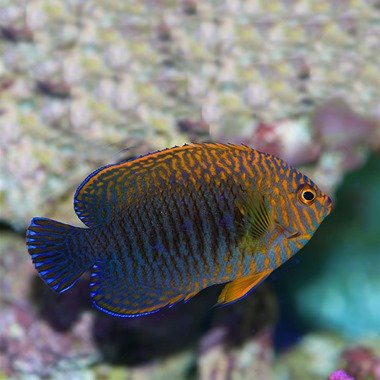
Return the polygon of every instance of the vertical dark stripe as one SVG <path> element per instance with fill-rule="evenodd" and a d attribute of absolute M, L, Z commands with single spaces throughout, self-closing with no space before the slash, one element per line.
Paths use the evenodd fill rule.
<path fill-rule="evenodd" d="M 138 235 L 142 244 L 142 248 L 146 254 L 147 258 L 147 262 L 151 267 L 155 277 L 154 285 L 161 288 L 163 279 L 163 270 L 162 266 L 159 262 L 156 253 L 153 248 L 154 236 L 154 225 L 156 222 L 152 216 L 152 210 L 153 208 L 151 194 L 147 197 L 146 201 L 141 203 L 138 211 L 141 219 L 141 222 L 136 225 Z"/>
<path fill-rule="evenodd" d="M 164 227 L 160 229 L 160 234 L 162 237 L 163 244 L 165 248 L 165 254 L 166 258 L 169 262 L 169 264 L 171 271 L 170 287 L 174 286 L 181 291 L 183 284 L 183 275 L 178 264 L 178 255 L 174 254 L 176 253 L 173 248 L 173 242 L 174 238 L 173 233 L 173 220 L 170 211 L 166 209 L 164 210 L 163 204 L 161 204 L 162 214 L 162 223 Z"/>
<path fill-rule="evenodd" d="M 155 245 L 154 246 L 154 253 L 156 258 L 160 258 L 158 266 L 162 276 L 162 280 L 161 287 L 165 281 L 166 285 L 166 288 L 170 288 L 171 279 L 174 277 L 173 272 L 173 266 L 171 262 L 171 258 L 167 251 L 168 243 L 167 238 L 165 233 L 164 222 L 158 210 L 162 207 L 161 200 L 161 195 L 151 198 L 151 211 L 153 232 L 151 244 Z M 166 251 L 162 253 L 162 248 Z M 165 274 L 165 268 L 168 271 Z M 158 175 L 162 178 L 159 172 Z M 162 183 L 160 188 L 163 188 Z M 158 244 L 158 248 L 156 247 Z"/>
<path fill-rule="evenodd" d="M 189 188 L 194 177 L 191 170 L 186 183 L 181 190 L 182 200 L 184 203 L 184 207 L 182 207 L 182 214 L 181 212 L 182 220 L 181 225 L 183 225 L 185 221 L 192 221 L 191 214 L 189 211 L 189 205 L 191 208 L 191 200 L 189 196 Z M 194 246 L 190 237 L 187 233 L 183 233 L 184 238 L 186 242 L 188 249 L 188 257 L 186 257 L 189 264 L 187 265 L 188 273 L 189 277 L 191 277 L 191 270 L 195 270 L 197 275 L 200 276 L 201 274 L 201 270 L 199 261 L 194 253 Z M 188 155 L 186 154 L 182 155 L 183 162 L 183 167 L 189 168 L 190 166 Z M 185 189 L 187 189 L 187 193 L 186 195 Z M 190 265 L 190 258 L 192 262 Z M 187 195 L 187 197 L 184 196 Z"/>
<path fill-rule="evenodd" d="M 206 221 L 201 217 L 202 213 L 201 211 L 202 205 L 199 201 L 200 200 L 199 193 L 202 190 L 192 184 L 189 187 L 189 191 L 191 191 L 191 196 L 189 206 L 191 209 L 190 211 L 192 215 L 191 222 L 191 230 L 193 237 L 193 246 L 196 250 L 193 249 L 192 254 L 198 269 L 198 273 L 203 273 L 209 275 L 210 270 L 208 262 L 206 258 L 205 247 L 205 235 L 204 224 Z M 202 264 L 202 267 L 199 266 Z"/>
<path fill-rule="evenodd" d="M 135 281 L 138 276 L 137 270 L 136 266 L 140 266 L 141 265 L 136 265 L 136 261 L 142 263 L 143 272 L 148 266 L 153 278 L 152 281 L 154 284 L 156 280 L 155 276 L 155 272 L 153 268 L 153 263 L 149 256 L 146 248 L 145 243 L 147 237 L 148 229 L 142 233 L 146 236 L 142 236 L 140 228 L 142 226 L 147 227 L 144 223 L 143 217 L 141 213 L 144 211 L 140 202 L 134 199 L 134 202 L 127 211 L 127 216 L 129 223 L 131 227 L 130 231 L 130 235 L 133 235 L 133 241 L 136 245 L 136 249 L 133 250 L 133 266 L 134 268 L 133 273 Z"/>
<path fill-rule="evenodd" d="M 223 223 L 223 218 L 228 210 L 226 210 L 228 199 L 231 195 L 231 188 L 229 185 L 229 178 L 235 178 L 235 169 L 240 173 L 241 165 L 237 168 L 231 167 L 231 172 L 232 176 L 228 175 L 227 168 L 222 169 L 224 166 L 218 165 L 219 174 L 223 172 L 226 179 L 220 181 L 220 187 L 216 187 L 211 188 L 211 193 L 212 193 L 218 215 L 218 222 L 219 230 L 221 227 L 221 236 L 224 240 L 223 243 L 227 246 L 231 245 L 230 235 L 230 231 L 226 223 Z M 217 163 L 218 161 L 218 156 L 214 154 L 214 162 Z"/>
<path fill-rule="evenodd" d="M 209 264 L 206 258 L 205 245 L 205 234 L 204 225 L 205 221 L 201 216 L 202 214 L 200 200 L 200 193 L 202 189 L 200 185 L 203 179 L 202 172 L 205 169 L 201 167 L 201 163 L 205 161 L 200 153 L 193 156 L 192 179 L 188 183 L 190 206 L 191 207 L 190 212 L 192 216 L 192 220 L 191 227 L 193 236 L 193 245 L 196 249 L 192 254 L 198 267 L 198 272 L 207 274 L 208 276 L 210 271 Z M 202 262 L 202 267 L 199 266 Z"/>
<path fill-rule="evenodd" d="M 206 194 L 207 188 L 205 185 L 205 191 L 199 190 L 200 201 L 201 199 L 200 207 L 204 210 L 207 216 L 206 215 L 205 221 L 209 222 L 207 224 L 209 228 L 210 234 L 209 238 L 210 250 L 210 257 L 204 259 L 211 259 L 212 264 L 214 269 L 216 267 L 218 262 L 217 257 L 219 232 L 215 222 L 215 217 L 210 207 L 210 203 L 209 199 L 210 197 L 210 193 Z M 201 254 L 205 255 L 206 251 Z"/>
<path fill-rule="evenodd" d="M 193 183 L 189 190 L 191 191 L 192 209 L 192 216 L 193 214 L 192 222 L 192 226 L 195 231 L 194 241 L 195 239 L 197 249 L 196 256 L 202 260 L 207 275 L 208 267 L 208 263 L 205 256 L 205 247 L 204 232 L 203 226 L 205 221 L 201 217 L 202 214 L 199 203 L 199 194 L 200 188 L 195 187 Z"/>
<path fill-rule="evenodd" d="M 189 281 L 190 281 L 189 266 L 190 264 L 188 259 L 188 255 L 185 255 L 182 249 L 182 245 L 186 247 L 186 242 L 184 241 L 183 232 L 180 227 L 184 223 L 183 216 L 183 210 L 179 208 L 179 205 L 182 200 L 181 195 L 179 191 L 174 191 L 174 188 L 166 194 L 168 195 L 165 198 L 165 203 L 171 220 L 172 226 L 173 238 L 172 242 L 173 250 L 173 254 L 178 264 L 181 263 L 183 264 L 183 271 L 180 271 L 181 275 L 183 279 L 183 285 Z"/>
<path fill-rule="evenodd" d="M 157 184 L 156 181 L 157 172 L 159 168 L 158 163 L 148 172 L 144 171 L 142 178 L 142 192 L 140 196 L 143 202 L 139 202 L 139 208 L 141 223 L 136 224 L 144 242 L 144 246 L 148 257 L 148 261 L 153 262 L 156 269 L 158 269 L 156 252 L 152 249 L 154 241 L 155 225 L 157 222 L 153 217 L 152 211 L 154 210 L 155 205 L 153 204 L 155 189 L 160 188 Z M 141 166 L 144 167 L 149 160 L 141 161 Z"/>
<path fill-rule="evenodd" d="M 198 153 L 198 164 L 200 169 L 199 173 L 200 177 L 193 185 L 194 191 L 194 202 L 198 207 L 198 214 L 202 228 L 201 229 L 201 242 L 200 249 L 198 253 L 198 259 L 196 261 L 198 273 L 199 272 L 209 275 L 215 271 L 215 265 L 213 261 L 213 249 L 212 242 L 218 238 L 212 232 L 212 220 L 211 218 L 212 214 L 210 210 L 208 202 L 209 184 L 204 179 L 205 175 L 211 175 L 209 171 L 210 165 L 210 160 L 205 149 L 204 149 Z M 208 243 L 210 247 L 206 247 L 206 240 L 212 244 Z M 200 267 L 201 263 L 204 266 Z"/>
<path fill-rule="evenodd" d="M 124 263 L 125 261 L 124 270 L 126 275 L 128 271 L 128 264 L 134 268 L 141 267 L 141 263 L 135 263 L 135 258 L 133 254 L 133 245 L 131 239 L 131 228 L 127 229 L 127 226 L 129 226 L 129 223 L 126 218 L 130 219 L 131 216 L 123 214 L 120 219 L 119 223 L 119 227 L 121 234 L 124 238 L 126 252 L 124 252 L 123 259 Z M 143 279 L 144 283 L 148 283 L 149 279 L 148 281 L 146 270 L 142 270 Z M 127 283 L 128 282 L 129 278 L 126 278 Z"/>
<path fill-rule="evenodd" d="M 111 225 L 108 229 L 108 233 L 111 238 L 113 250 L 112 249 L 113 254 L 110 259 L 109 263 L 113 263 L 116 265 L 112 265 L 113 273 L 112 273 L 115 277 L 116 282 L 124 282 L 124 277 L 123 273 L 126 273 L 126 263 L 124 259 L 123 254 L 126 249 L 124 245 L 123 239 L 120 238 L 116 233 L 115 225 Z"/>
<path fill-rule="evenodd" d="M 174 227 L 176 224 L 173 218 L 170 207 L 168 207 L 167 198 L 170 198 L 170 191 L 167 193 L 167 189 L 173 190 L 173 185 L 167 180 L 171 178 L 168 166 L 165 171 L 160 176 L 160 188 L 165 189 L 158 197 L 154 198 L 157 210 L 161 210 L 161 212 L 156 213 L 157 220 L 160 220 L 159 225 L 160 226 L 159 235 L 166 251 L 165 256 L 168 271 L 171 272 L 171 279 L 166 279 L 170 284 L 174 279 L 177 287 L 183 284 L 183 276 L 178 265 L 178 261 L 179 259 L 178 254 L 175 254 L 173 243 L 175 239 L 173 235 Z"/>

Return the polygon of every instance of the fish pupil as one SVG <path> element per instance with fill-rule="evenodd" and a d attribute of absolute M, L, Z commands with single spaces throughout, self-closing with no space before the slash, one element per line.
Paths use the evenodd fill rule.
<path fill-rule="evenodd" d="M 312 201 L 314 198 L 314 193 L 310 191 L 305 191 L 303 194 L 304 199 L 307 201 Z"/>

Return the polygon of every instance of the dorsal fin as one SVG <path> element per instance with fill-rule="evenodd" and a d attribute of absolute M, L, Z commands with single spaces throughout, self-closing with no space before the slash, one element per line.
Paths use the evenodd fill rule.
<path fill-rule="evenodd" d="M 138 198 L 138 194 L 133 193 L 137 187 L 139 189 L 145 186 L 147 182 L 145 176 L 149 176 L 153 168 L 157 168 L 157 165 L 164 165 L 174 157 L 177 153 L 199 149 L 211 148 L 224 149 L 228 148 L 246 151 L 251 149 L 244 146 L 227 145 L 214 143 L 206 143 L 204 144 L 186 144 L 180 147 L 175 147 L 147 154 L 131 160 L 121 163 L 108 165 L 98 169 L 88 176 L 77 189 L 74 199 L 74 207 L 75 211 L 84 224 L 90 227 L 96 226 L 108 220 L 120 209 L 121 205 L 128 204 L 131 198 Z M 130 186 L 133 184 L 137 186 Z"/>

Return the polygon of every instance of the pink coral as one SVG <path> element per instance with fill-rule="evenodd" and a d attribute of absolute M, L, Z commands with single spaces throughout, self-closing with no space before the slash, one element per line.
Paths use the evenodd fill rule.
<path fill-rule="evenodd" d="M 315 113 L 313 119 L 314 126 L 321 135 L 326 144 L 338 148 L 347 144 L 354 144 L 358 142 L 363 142 L 370 141 L 372 132 L 374 131 L 375 122 L 368 117 L 364 117 L 354 112 L 343 100 L 333 99 L 319 108 Z"/>
<path fill-rule="evenodd" d="M 92 329 L 93 317 L 88 313 L 83 313 L 70 321 L 70 326 L 63 326 L 63 321 L 73 315 L 72 304 L 65 303 L 65 299 L 61 297 L 54 303 L 50 301 L 48 307 L 51 315 L 59 304 L 66 304 L 66 309 L 61 308 L 61 324 L 64 328 L 58 329 L 46 320 L 48 315 L 43 315 L 35 310 L 41 308 L 31 302 L 33 297 L 33 288 L 38 288 L 38 284 L 42 285 L 41 281 L 33 275 L 33 267 L 24 251 L 24 241 L 11 234 L 7 235 L 3 232 L 0 247 L 0 298 L 0 377 L 12 378 L 33 375 L 39 378 L 52 376 L 53 372 L 61 365 L 65 364 L 67 370 L 69 364 L 74 368 L 79 359 L 84 366 L 94 361 L 100 355 L 92 339 Z M 49 292 L 39 292 L 39 296 L 46 300 L 51 300 Z M 59 319 L 56 312 L 55 320 Z"/>
<path fill-rule="evenodd" d="M 366 153 L 375 133 L 376 122 L 370 118 L 362 116 L 354 112 L 344 101 L 337 99 L 333 99 L 316 110 L 312 122 L 318 136 L 326 150 L 330 151 L 339 152 L 342 156 L 343 170 L 351 170 L 361 166 L 366 157 Z"/>
<path fill-rule="evenodd" d="M 329 380 L 355 380 L 354 378 L 348 375 L 347 374 L 345 371 L 341 370 L 336 370 L 338 371 L 334 371 L 329 377 Z"/>
<path fill-rule="evenodd" d="M 321 153 L 322 149 L 320 143 L 313 138 L 313 133 L 304 120 L 289 121 L 285 120 L 272 124 L 266 124 L 262 123 L 258 125 L 255 132 L 248 143 L 252 147 L 265 152 L 270 153 L 282 158 L 292 165 L 299 165 L 317 161 Z"/>
<path fill-rule="evenodd" d="M 355 379 L 358 380 L 370 378 L 371 379 L 380 379 L 380 357 L 376 356 L 373 352 L 368 349 L 364 347 L 354 347 L 346 350 L 342 355 L 342 359 L 345 364 L 346 371 L 355 377 Z"/>

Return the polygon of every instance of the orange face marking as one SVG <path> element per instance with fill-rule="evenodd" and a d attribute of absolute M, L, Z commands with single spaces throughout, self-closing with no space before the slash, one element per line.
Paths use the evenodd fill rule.
<path fill-rule="evenodd" d="M 278 268 L 281 264 L 281 251 L 279 243 L 277 244 L 273 247 L 273 250 L 275 254 L 276 260 L 276 264 Z"/>
<path fill-rule="evenodd" d="M 296 206 L 290 202 L 290 206 L 293 211 L 292 215 L 293 217 L 292 221 L 291 219 L 292 224 L 292 228 L 294 231 L 298 231 L 302 232 L 302 234 L 306 232 L 305 226 L 304 225 L 301 220 L 300 215 Z"/>
<path fill-rule="evenodd" d="M 270 266 L 270 259 L 267 255 L 264 260 L 264 269 L 268 269 Z"/>
<path fill-rule="evenodd" d="M 311 226 L 312 226 L 312 220 L 309 214 L 306 209 L 303 209 L 302 211 L 303 215 L 307 221 L 308 225 Z"/>

